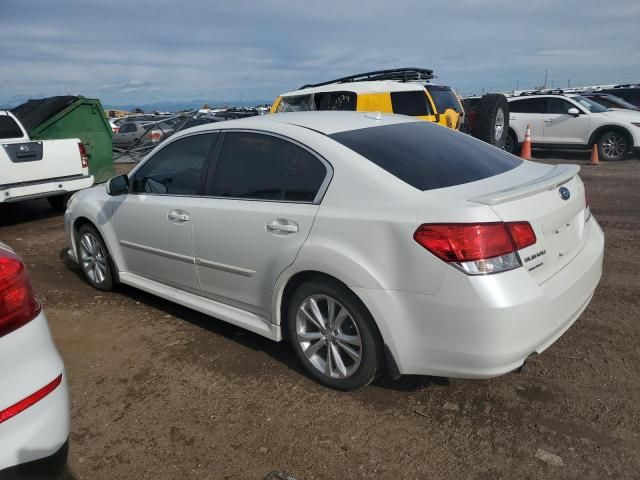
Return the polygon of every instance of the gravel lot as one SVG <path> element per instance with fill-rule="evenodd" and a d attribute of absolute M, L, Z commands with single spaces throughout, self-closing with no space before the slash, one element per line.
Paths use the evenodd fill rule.
<path fill-rule="evenodd" d="M 262 479 L 273 469 L 287 470 L 299 480 L 363 478 L 423 479 L 432 478 L 499 479 L 528 478 L 638 478 L 640 467 L 640 253 L 640 160 L 587 166 L 588 154 L 571 154 L 572 161 L 583 164 L 582 177 L 587 183 L 593 212 L 606 233 L 605 275 L 589 307 L 574 326 L 555 344 L 521 371 L 488 381 L 411 377 L 376 384 L 356 393 L 339 393 L 319 386 L 302 374 L 288 345 L 279 344 L 125 286 L 112 293 L 97 292 L 84 282 L 77 267 L 66 260 L 62 217 L 51 213 L 45 200 L 0 206 L 0 239 L 15 248 L 27 264 L 67 368 L 72 402 L 72 431 L 67 479 Z M 545 161 L 560 163 L 545 154 Z"/>

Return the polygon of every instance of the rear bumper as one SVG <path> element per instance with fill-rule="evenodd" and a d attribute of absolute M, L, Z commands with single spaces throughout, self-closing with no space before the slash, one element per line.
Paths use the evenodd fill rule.
<path fill-rule="evenodd" d="M 52 381 L 62 373 L 62 381 L 54 390 L 32 405 L 0 423 L 0 478 L 4 479 L 5 469 L 53 456 L 63 447 L 69 436 L 70 409 L 66 373 L 61 359 L 52 341 L 44 313 L 40 313 L 36 318 L 22 327 L 0 339 L 0 411 L 5 409 L 28 397 Z"/>
<path fill-rule="evenodd" d="M 440 291 L 434 295 L 371 289 L 353 289 L 372 310 L 384 339 L 395 359 L 400 373 L 431 375 L 465 378 L 489 378 L 501 375 L 519 368 L 531 353 L 541 353 L 558 339 L 576 320 L 587 306 L 601 277 L 605 236 L 593 218 L 587 241 L 578 255 L 559 272 L 539 286 L 523 267 L 497 275 L 470 277 L 452 268 L 447 270 Z"/>
<path fill-rule="evenodd" d="M 40 182 L 31 182 L 20 184 L 14 184 L 6 186 L 0 186 L 0 203 L 14 202 L 58 195 L 83 189 L 92 186 L 95 178 L 91 175 L 78 175 L 78 176 L 59 178 L 61 179 L 47 179 Z"/>
<path fill-rule="evenodd" d="M 4 480 L 53 480 L 60 477 L 66 465 L 68 454 L 68 439 L 57 451 L 52 454 L 42 458 L 8 468 L 0 471 L 0 477 Z"/>

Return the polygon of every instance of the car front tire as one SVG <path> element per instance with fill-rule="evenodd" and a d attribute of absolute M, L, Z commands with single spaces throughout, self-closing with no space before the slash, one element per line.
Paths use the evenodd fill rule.
<path fill-rule="evenodd" d="M 108 291 L 112 290 L 115 282 L 112 270 L 112 262 L 109 253 L 101 236 L 95 228 L 88 224 L 81 226 L 78 232 L 76 248 L 77 250 L 79 263 L 86 279 L 95 288 L 104 291 Z"/>
<path fill-rule="evenodd" d="M 617 131 L 613 130 L 603 133 L 598 140 L 598 150 L 599 158 L 605 161 L 615 161 L 624 160 L 629 150 L 629 142 L 626 136 Z"/>
<path fill-rule="evenodd" d="M 288 305 L 287 314 L 287 331 L 289 340 L 295 352 L 309 374 L 324 385 L 338 390 L 349 391 L 361 388 L 372 382 L 380 370 L 383 357 L 382 341 L 370 314 L 355 295 L 348 289 L 336 281 L 319 277 L 300 285 L 293 295 Z"/>

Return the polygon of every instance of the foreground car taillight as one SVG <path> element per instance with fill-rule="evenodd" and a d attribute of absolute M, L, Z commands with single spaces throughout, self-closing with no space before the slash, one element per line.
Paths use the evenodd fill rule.
<path fill-rule="evenodd" d="M 88 168 L 88 157 L 85 146 L 84 147 L 83 143 L 78 143 L 78 146 L 81 159 L 81 164 L 82 168 Z"/>
<path fill-rule="evenodd" d="M 18 256 L 11 252 L 0 248 L 0 338 L 24 325 L 36 317 L 40 311 L 40 305 L 35 296 L 24 265 Z"/>
<path fill-rule="evenodd" d="M 38 390 L 22 400 L 5 409 L 0 411 L 0 423 L 10 419 L 33 405 L 41 400 L 55 390 L 62 382 L 62 374 L 61 374 L 48 384 Z"/>
<path fill-rule="evenodd" d="M 413 235 L 416 242 L 444 261 L 471 275 L 495 273 L 509 270 L 522 266 L 517 251 L 536 243 L 536 236 L 529 222 L 498 222 L 492 223 L 458 224 L 422 224 Z"/>

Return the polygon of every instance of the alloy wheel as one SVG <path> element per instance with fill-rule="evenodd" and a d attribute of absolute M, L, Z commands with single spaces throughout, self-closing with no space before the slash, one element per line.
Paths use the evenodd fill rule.
<path fill-rule="evenodd" d="M 345 307 L 332 297 L 325 295 L 313 295 L 306 298 L 301 304 L 296 313 L 296 329 L 297 341 L 303 353 L 314 368 L 324 375 L 331 378 L 342 379 L 350 377 L 357 371 L 362 359 L 362 338 L 353 317 Z"/>
<path fill-rule="evenodd" d="M 106 278 L 108 268 L 105 253 L 98 239 L 92 233 L 84 233 L 80 238 L 80 257 L 83 270 L 90 280 L 96 284 L 101 284 Z"/>
<path fill-rule="evenodd" d="M 615 160 L 621 159 L 623 158 L 627 148 L 626 141 L 624 138 L 618 135 L 610 135 L 603 140 L 601 148 L 603 153 L 609 158 Z"/>
<path fill-rule="evenodd" d="M 495 139 L 498 143 L 502 137 L 505 125 L 505 116 L 504 111 L 501 107 L 497 112 L 495 122 Z"/>

